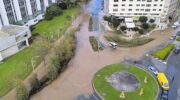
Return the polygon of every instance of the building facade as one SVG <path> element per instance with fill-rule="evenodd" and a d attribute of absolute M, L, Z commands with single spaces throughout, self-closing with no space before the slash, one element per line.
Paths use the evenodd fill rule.
<path fill-rule="evenodd" d="M 109 8 L 108 9 L 108 11 L 110 15 L 113 15 L 121 17 L 130 17 L 143 16 L 147 16 L 148 18 L 152 18 L 156 20 L 157 21 L 161 21 L 159 20 L 164 19 L 169 17 L 173 17 L 176 13 L 176 12 L 178 5 L 179 0 L 108 0 L 108 3 L 107 1 L 105 2 L 109 4 L 105 6 Z"/>
<path fill-rule="evenodd" d="M 23 25 L 30 26 L 36 24 L 39 20 L 43 19 L 43 14 L 46 8 L 47 7 L 51 4 L 60 1 L 58 0 L 0 0 L 0 29 L 4 26 L 12 24 Z"/>
<path fill-rule="evenodd" d="M 0 62 L 6 58 L 14 54 L 28 46 L 29 46 L 29 44 L 28 40 L 31 36 L 31 33 L 28 27 L 22 26 L 13 25 L 9 25 L 7 26 L 3 26 L 0 31 Z"/>

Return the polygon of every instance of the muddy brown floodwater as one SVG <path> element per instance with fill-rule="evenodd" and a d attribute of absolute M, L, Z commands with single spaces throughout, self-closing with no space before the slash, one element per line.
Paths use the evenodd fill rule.
<path fill-rule="evenodd" d="M 70 62 L 68 66 L 68 69 L 63 73 L 54 81 L 50 85 L 46 87 L 41 91 L 32 97 L 31 100 L 72 100 L 79 96 L 83 94 L 89 94 L 93 92 L 91 81 L 95 73 L 104 66 L 115 63 L 120 63 L 124 58 L 128 57 L 135 58 L 139 58 L 145 54 L 147 50 L 148 50 L 163 43 L 167 41 L 172 34 L 173 30 L 171 29 L 167 29 L 166 31 L 162 32 L 158 31 L 151 34 L 150 37 L 156 38 L 155 39 L 155 40 L 145 45 L 131 48 L 118 48 L 117 50 L 113 50 L 108 47 L 106 47 L 103 51 L 99 52 L 93 52 L 93 51 L 89 42 L 89 36 L 93 36 L 92 35 L 96 36 L 98 34 L 95 32 L 88 32 L 88 20 L 84 20 L 82 24 L 80 32 L 77 33 L 77 47 L 76 52 L 74 57 Z M 100 33 L 100 41 L 101 39 L 104 44 L 108 44 L 107 43 L 103 37 L 104 33 Z"/>

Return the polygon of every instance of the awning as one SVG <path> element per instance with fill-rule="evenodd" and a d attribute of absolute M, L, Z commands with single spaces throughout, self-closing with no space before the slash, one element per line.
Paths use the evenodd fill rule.
<path fill-rule="evenodd" d="M 129 23 L 133 22 L 133 19 L 132 18 L 125 18 L 125 22 L 131 22 Z"/>
<path fill-rule="evenodd" d="M 132 22 L 130 23 L 126 23 L 127 28 L 135 28 L 135 24 Z"/>

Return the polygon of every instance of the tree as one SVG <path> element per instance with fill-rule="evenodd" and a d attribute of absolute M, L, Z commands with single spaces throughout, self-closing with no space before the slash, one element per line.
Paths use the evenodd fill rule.
<path fill-rule="evenodd" d="M 48 40 L 47 39 L 43 37 L 41 37 L 37 38 L 37 39 L 34 45 L 35 45 L 34 48 L 34 54 L 35 56 L 39 56 L 39 57 L 44 63 L 45 64 L 46 64 L 46 60 L 45 57 L 47 54 L 50 48 L 50 44 Z"/>
<path fill-rule="evenodd" d="M 139 34 L 144 34 L 144 30 L 142 29 L 140 29 L 138 30 Z"/>
<path fill-rule="evenodd" d="M 51 81 L 57 78 L 58 74 L 58 69 L 55 65 L 54 67 L 54 64 L 50 63 L 48 66 L 48 72 L 47 76 Z"/>
<path fill-rule="evenodd" d="M 110 22 L 111 20 L 112 19 L 108 16 L 104 16 L 103 19 L 106 21 Z"/>
<path fill-rule="evenodd" d="M 120 22 L 117 17 L 113 16 L 111 16 L 111 21 L 110 21 L 113 25 L 114 27 L 118 27 L 120 24 Z"/>
<path fill-rule="evenodd" d="M 58 16 L 62 13 L 62 11 L 60 7 L 59 8 L 58 4 L 52 4 L 48 7 L 47 7 L 45 15 L 45 19 L 47 20 L 51 20 L 53 17 Z"/>
<path fill-rule="evenodd" d="M 156 21 L 154 19 L 150 19 L 149 21 L 150 23 L 154 23 Z"/>
<path fill-rule="evenodd" d="M 146 30 L 150 27 L 148 23 L 143 23 L 141 27 Z"/>
<path fill-rule="evenodd" d="M 36 74 L 34 74 L 30 79 L 29 83 L 30 82 L 31 89 L 31 93 L 33 93 L 37 91 L 39 89 L 40 85 L 39 79 L 38 79 Z"/>
<path fill-rule="evenodd" d="M 141 23 L 146 23 L 148 19 L 147 18 L 146 16 L 141 16 L 140 15 L 139 20 Z"/>
<path fill-rule="evenodd" d="M 120 27 L 122 31 L 124 31 L 128 28 L 126 26 L 122 26 Z"/>
<path fill-rule="evenodd" d="M 27 100 L 29 96 L 28 90 L 27 89 L 24 84 L 21 80 L 17 79 L 16 81 L 15 79 L 15 86 L 16 96 L 16 100 Z"/>
<path fill-rule="evenodd" d="M 63 2 L 59 3 L 59 7 L 64 10 L 65 9 L 67 9 L 67 4 L 66 3 L 62 1 Z"/>
<path fill-rule="evenodd" d="M 139 29 L 140 28 L 136 27 L 135 26 L 134 31 L 138 31 Z"/>

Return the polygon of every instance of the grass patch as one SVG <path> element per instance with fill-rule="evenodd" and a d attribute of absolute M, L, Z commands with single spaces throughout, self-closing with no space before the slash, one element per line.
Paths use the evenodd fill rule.
<path fill-rule="evenodd" d="M 89 41 L 91 45 L 93 50 L 96 51 L 100 50 L 99 46 L 98 45 L 98 41 L 97 41 L 95 36 L 90 36 L 89 39 Z"/>
<path fill-rule="evenodd" d="M 6 94 L 11 90 L 14 88 L 13 85 L 13 79 L 17 77 L 23 80 L 27 78 L 32 71 L 31 60 L 34 54 L 33 49 L 35 46 L 36 45 L 32 44 L 27 48 L 10 57 L 6 59 L 5 59 L 3 64 L 0 64 L 0 98 Z M 72 14 L 73 16 L 73 17 L 77 16 L 79 12 L 79 8 L 69 8 L 71 9 L 64 10 L 62 15 L 56 17 L 49 21 L 44 20 L 40 22 L 32 28 L 32 33 L 34 37 L 39 34 L 41 36 L 49 37 L 53 35 L 51 34 L 54 34 L 54 37 L 59 38 L 65 30 L 69 27 L 72 20 L 71 19 Z M 36 67 L 40 62 L 40 61 L 37 57 L 36 64 L 37 62 Z M 34 42 L 36 42 L 35 39 Z"/>
<path fill-rule="evenodd" d="M 91 16 L 89 20 L 89 25 L 88 29 L 89 31 L 93 31 L 93 20 Z"/>
<path fill-rule="evenodd" d="M 170 52 L 171 52 L 174 47 L 174 44 L 168 44 L 166 47 L 157 51 L 152 54 L 153 56 L 158 58 L 162 60 L 165 60 L 168 56 Z"/>
<path fill-rule="evenodd" d="M 0 97 L 1 97 L 10 91 L 13 87 L 13 81 L 14 81 L 13 79 L 17 78 L 17 77 L 23 80 L 32 72 L 31 61 L 32 56 L 33 58 L 33 43 L 31 46 L 23 50 L 12 56 L 8 58 L 3 61 L 5 63 L 1 64 L 0 65 Z M 36 60 L 36 66 L 40 62 L 38 58 Z"/>
<path fill-rule="evenodd" d="M 140 46 L 148 43 L 152 41 L 153 40 L 155 39 L 149 38 L 136 38 L 131 40 L 127 40 L 120 37 L 122 36 L 116 35 L 109 35 L 104 37 L 110 42 L 114 42 L 118 43 L 119 46 L 124 47 L 131 47 Z"/>
<path fill-rule="evenodd" d="M 154 100 L 156 97 L 157 93 L 158 85 L 155 79 L 149 74 L 145 71 L 136 67 L 137 66 L 132 66 L 128 68 L 125 68 L 126 65 L 120 64 L 112 64 L 114 65 L 109 65 L 105 67 L 96 73 L 96 74 L 93 80 L 93 85 L 94 83 L 95 88 L 100 95 L 106 100 L 120 100 L 120 95 L 121 91 L 119 91 L 111 86 L 109 82 L 107 82 L 106 78 L 111 76 L 113 73 L 121 71 L 127 71 L 132 74 L 136 76 L 139 79 L 140 83 L 140 87 L 134 91 L 133 92 L 129 92 L 125 93 L 125 97 L 127 97 L 123 100 L 134 100 L 136 97 L 136 100 Z M 141 89 L 142 87 L 144 90 L 144 94 L 141 96 L 139 96 L 139 93 Z M 145 85 L 144 81 L 145 75 L 147 78 L 147 82 Z"/>
<path fill-rule="evenodd" d="M 180 41 L 180 36 L 179 36 L 175 39 L 178 41 Z"/>
<path fill-rule="evenodd" d="M 63 13 L 59 16 L 55 17 L 51 20 L 47 21 L 48 20 L 44 20 L 38 23 L 37 25 L 33 26 L 32 30 L 32 34 L 34 35 L 39 34 L 43 36 L 49 37 L 53 35 L 55 37 L 60 37 L 65 30 L 66 32 L 66 29 L 71 25 L 72 19 L 72 15 L 74 20 L 75 18 L 78 14 L 79 12 L 79 8 L 70 8 L 68 9 L 63 11 Z"/>

